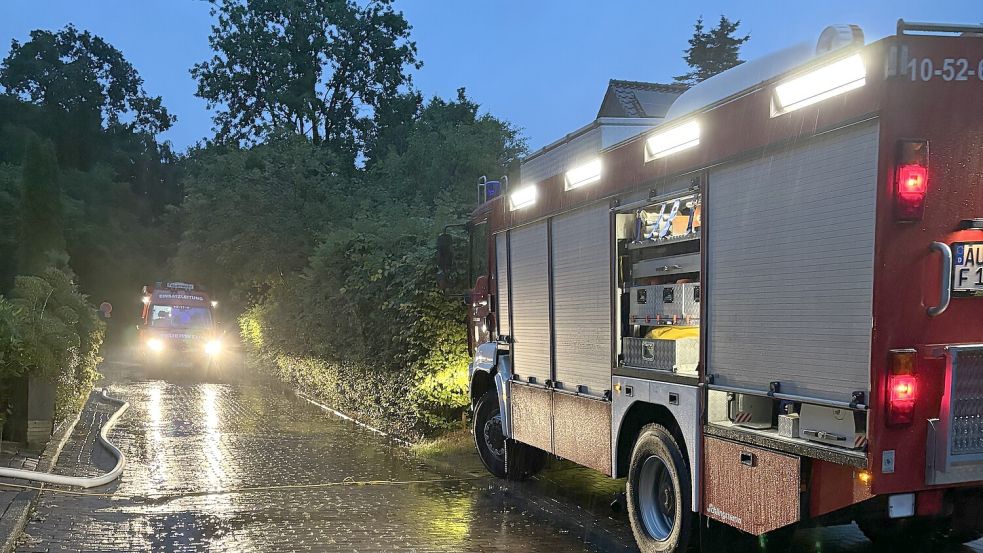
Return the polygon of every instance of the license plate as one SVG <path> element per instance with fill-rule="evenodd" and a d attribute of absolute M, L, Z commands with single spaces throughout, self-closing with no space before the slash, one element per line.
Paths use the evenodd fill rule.
<path fill-rule="evenodd" d="M 958 243 L 954 246 L 952 291 L 957 292 L 966 292 L 983 294 L 983 242 L 976 242 L 972 243 Z"/>

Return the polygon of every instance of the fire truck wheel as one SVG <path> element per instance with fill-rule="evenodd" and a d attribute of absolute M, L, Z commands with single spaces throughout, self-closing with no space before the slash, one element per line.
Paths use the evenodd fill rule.
<path fill-rule="evenodd" d="M 627 494 L 628 511 L 633 533 L 640 550 L 644 553 L 680 552 L 686 550 L 690 539 L 694 515 L 691 509 L 691 500 L 689 487 L 690 473 L 684 456 L 671 433 L 660 424 L 649 424 L 643 428 L 634 446 L 628 475 Z"/>
<path fill-rule="evenodd" d="M 506 440 L 503 430 L 500 409 L 496 391 L 493 389 L 486 392 L 477 402 L 473 419 L 473 433 L 479 457 L 488 471 L 495 476 L 501 478 L 506 478 Z"/>
<path fill-rule="evenodd" d="M 503 429 L 499 403 L 495 390 L 489 390 L 477 402 L 473 424 L 473 434 L 480 459 L 490 473 L 497 477 L 512 480 L 524 480 L 538 473 L 545 466 L 546 454 L 541 450 L 505 437 Z"/>

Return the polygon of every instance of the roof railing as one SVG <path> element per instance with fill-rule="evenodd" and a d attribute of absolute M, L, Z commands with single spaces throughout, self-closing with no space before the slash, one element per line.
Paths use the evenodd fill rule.
<path fill-rule="evenodd" d="M 900 18 L 897 23 L 897 32 L 898 36 L 902 36 L 907 32 L 939 33 L 960 34 L 966 33 L 970 34 L 983 33 L 983 24 L 974 25 L 970 24 L 926 23 L 928 22 L 907 22 Z"/>

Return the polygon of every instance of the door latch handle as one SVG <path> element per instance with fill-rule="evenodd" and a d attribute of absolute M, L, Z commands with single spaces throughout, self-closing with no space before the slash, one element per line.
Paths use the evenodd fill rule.
<path fill-rule="evenodd" d="M 930 316 L 937 316 L 942 314 L 949 306 L 951 299 L 952 271 L 952 253 L 951 249 L 947 244 L 940 242 L 933 242 L 930 247 L 931 251 L 936 251 L 940 253 L 942 258 L 942 268 L 939 301 L 939 306 L 928 307 L 927 311 Z"/>
<path fill-rule="evenodd" d="M 807 429 L 803 429 L 802 434 L 822 440 L 841 441 L 845 441 L 847 440 L 846 436 L 841 435 L 825 431 Z"/>

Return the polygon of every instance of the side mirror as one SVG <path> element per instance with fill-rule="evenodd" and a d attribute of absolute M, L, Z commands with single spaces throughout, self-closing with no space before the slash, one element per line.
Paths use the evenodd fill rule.
<path fill-rule="evenodd" d="M 436 254 L 437 260 L 437 284 L 440 289 L 445 289 L 449 286 L 450 276 L 453 270 L 453 260 L 452 238 L 448 233 L 444 232 L 437 236 L 437 250 Z"/>

